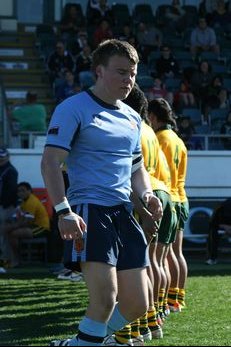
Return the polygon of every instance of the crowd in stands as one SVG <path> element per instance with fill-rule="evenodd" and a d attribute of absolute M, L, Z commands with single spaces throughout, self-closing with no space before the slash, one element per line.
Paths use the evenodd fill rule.
<path fill-rule="evenodd" d="M 201 119 L 200 124 L 195 124 L 192 116 L 191 120 L 194 126 L 207 124 L 209 129 L 208 134 L 220 134 L 222 125 L 229 112 L 231 100 L 231 63 L 229 46 L 231 42 L 231 8 L 230 1 L 220 0 L 208 1 L 204 0 L 200 2 L 198 6 L 184 5 L 178 0 L 173 0 L 171 5 L 162 4 L 158 6 L 152 20 L 148 15 L 142 15 L 148 8 L 150 13 L 153 13 L 151 6 L 142 4 L 136 12 L 140 11 L 139 18 L 135 14 L 135 7 L 131 12 L 125 4 L 117 4 L 109 5 L 107 0 L 89 0 L 85 15 L 81 4 L 68 3 L 64 6 L 62 18 L 56 26 L 55 42 L 43 51 L 41 42 L 40 51 L 45 61 L 55 99 L 57 104 L 71 95 L 83 89 L 89 88 L 94 82 L 94 75 L 91 71 L 91 53 L 101 41 L 113 37 L 125 40 L 134 45 L 138 52 L 140 57 L 137 80 L 138 84 L 145 93 L 149 101 L 161 96 L 167 99 L 179 118 L 186 116 L 183 111 L 187 108 L 193 108 L 201 112 Z M 214 109 L 219 113 L 220 109 L 227 110 L 226 114 L 215 124 L 211 124 L 210 112 Z M 129 14 L 125 21 L 123 13 L 126 7 Z M 223 141 L 214 144 L 223 147 Z"/>

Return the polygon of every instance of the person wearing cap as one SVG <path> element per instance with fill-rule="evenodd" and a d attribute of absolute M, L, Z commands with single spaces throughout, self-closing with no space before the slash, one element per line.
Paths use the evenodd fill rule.
<path fill-rule="evenodd" d="M 17 203 L 17 190 L 18 172 L 16 168 L 11 164 L 8 150 L 5 148 L 0 148 L 0 273 L 6 272 L 4 270 L 5 261 L 8 257 L 8 246 L 7 241 L 4 234 L 3 235 L 4 226 L 6 222 L 12 215 L 14 210 Z"/>

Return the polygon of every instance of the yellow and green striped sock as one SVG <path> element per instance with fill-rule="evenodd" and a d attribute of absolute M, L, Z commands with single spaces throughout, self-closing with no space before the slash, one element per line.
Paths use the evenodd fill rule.
<path fill-rule="evenodd" d="M 131 339 L 131 324 L 129 324 L 127 325 L 123 328 L 120 330 L 116 332 L 115 333 L 115 338 L 117 342 L 123 344 L 127 344 Z"/>

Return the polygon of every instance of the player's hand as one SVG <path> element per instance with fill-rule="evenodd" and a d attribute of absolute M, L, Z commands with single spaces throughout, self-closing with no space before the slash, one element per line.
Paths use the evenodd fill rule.
<path fill-rule="evenodd" d="M 163 214 L 163 210 L 161 202 L 159 198 L 152 194 L 148 193 L 144 195 L 143 200 L 148 210 L 152 215 L 152 217 L 155 221 L 159 221 L 162 218 Z"/>
<path fill-rule="evenodd" d="M 63 240 L 75 240 L 78 250 L 82 250 L 84 246 L 83 236 L 86 231 L 86 224 L 82 218 L 78 215 L 72 212 L 66 215 L 62 215 L 59 217 L 58 224 L 60 234 Z"/>

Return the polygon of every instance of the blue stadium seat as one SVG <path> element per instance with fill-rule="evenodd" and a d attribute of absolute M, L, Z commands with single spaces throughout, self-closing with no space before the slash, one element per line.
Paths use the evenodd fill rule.
<path fill-rule="evenodd" d="M 192 121 L 195 126 L 197 125 L 201 125 L 202 123 L 202 115 L 200 109 L 196 108 L 183 108 L 182 111 L 182 115 L 190 117 Z"/>

